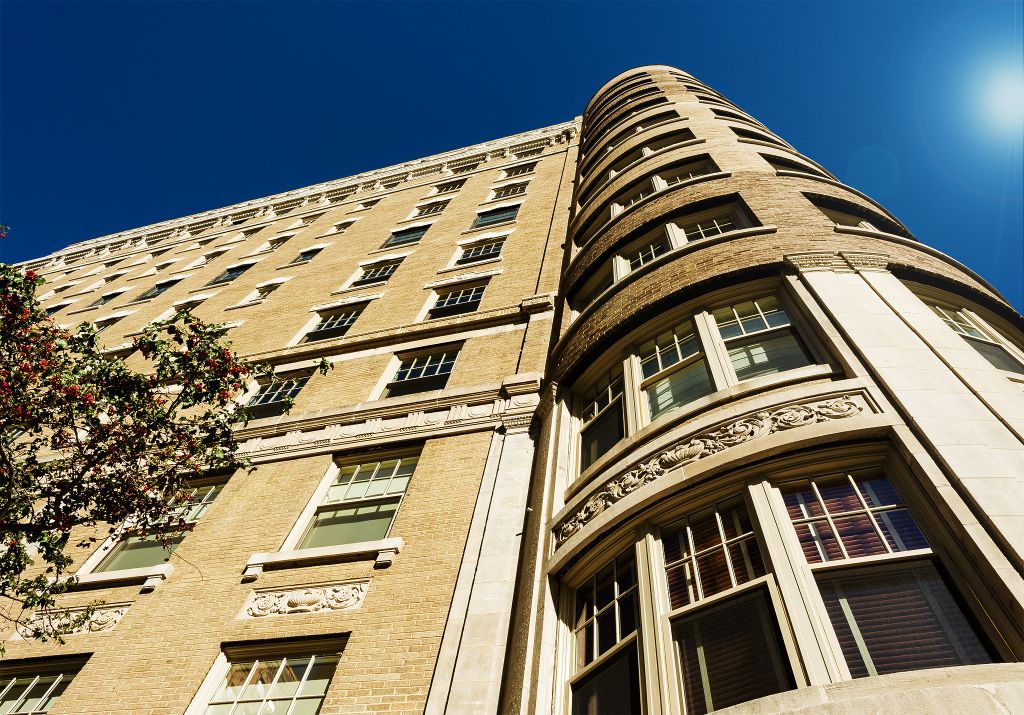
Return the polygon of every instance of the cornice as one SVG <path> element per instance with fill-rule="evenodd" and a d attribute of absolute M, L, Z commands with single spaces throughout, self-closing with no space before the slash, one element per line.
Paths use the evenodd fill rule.
<path fill-rule="evenodd" d="M 505 157 L 512 153 L 569 142 L 579 134 L 579 118 L 569 121 L 402 163 L 198 213 L 172 219 L 75 243 L 45 256 L 16 264 L 36 267 L 45 262 L 64 256 L 102 250 L 112 244 L 173 236 L 186 239 L 194 232 L 225 224 L 230 219 L 269 216 L 301 206 L 331 204 L 331 194 L 337 195 L 390 187 L 403 181 L 445 172 L 473 162 Z"/>

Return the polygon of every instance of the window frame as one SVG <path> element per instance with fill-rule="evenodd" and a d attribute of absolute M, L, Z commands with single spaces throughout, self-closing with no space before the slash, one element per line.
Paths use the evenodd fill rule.
<path fill-rule="evenodd" d="M 980 315 L 965 304 L 958 307 L 948 298 L 943 298 L 922 292 L 917 295 L 936 317 L 950 330 L 957 334 L 975 350 L 981 358 L 1009 379 L 1016 382 L 1024 382 L 1024 351 L 1009 340 Z M 1009 358 L 1017 362 L 1021 367 L 1021 371 L 1006 370 L 992 363 L 986 355 L 976 347 L 976 342 L 993 345 L 1000 349 Z M 950 321 L 961 325 L 955 318 L 948 316 L 949 312 L 959 313 L 967 320 L 967 326 L 982 334 L 981 337 L 968 335 L 950 325 Z M 943 310 L 943 314 L 939 314 L 937 309 Z"/>
<path fill-rule="evenodd" d="M 25 689 L 15 703 L 19 708 L 17 712 L 27 715 L 43 715 L 59 704 L 64 691 L 44 710 L 36 708 L 26 711 L 19 709 L 24 706 L 25 698 L 41 678 L 57 676 L 55 680 L 39 699 L 51 697 L 54 689 L 65 682 L 72 683 L 90 659 L 91 654 L 86 655 L 55 658 L 34 658 L 22 660 L 6 660 L 0 663 L 0 697 L 5 697 L 15 685 L 18 679 L 32 677 L 33 681 Z"/>
<path fill-rule="evenodd" d="M 456 366 L 464 344 L 462 342 L 436 344 L 412 351 L 396 353 L 385 370 L 377 387 L 372 391 L 370 399 L 406 398 L 411 396 L 440 391 L 446 389 Z M 409 378 L 399 381 L 395 379 L 405 363 L 422 357 L 427 358 L 436 355 L 446 356 L 454 351 L 454 357 L 450 360 L 451 366 L 445 375 L 444 385 L 435 387 L 392 395 L 393 385 L 412 382 L 436 377 L 437 374 L 415 378 Z M 441 364 L 447 361 L 442 359 Z"/>
<path fill-rule="evenodd" d="M 478 210 L 472 223 L 469 230 L 486 229 L 513 223 L 519 220 L 519 213 L 523 203 L 520 201 L 511 204 L 492 207 L 482 210 Z M 484 216 L 500 215 L 502 212 L 511 212 L 511 218 L 504 218 L 492 222 L 484 223 L 479 223 Z"/>
<path fill-rule="evenodd" d="M 375 286 L 382 286 L 389 282 L 400 267 L 402 263 L 409 253 L 402 254 L 391 254 L 360 263 L 356 270 L 337 292 L 360 289 Z M 367 274 L 376 268 L 374 267 L 385 268 L 389 265 L 395 266 L 382 280 L 375 275 L 372 280 L 367 278 Z"/>

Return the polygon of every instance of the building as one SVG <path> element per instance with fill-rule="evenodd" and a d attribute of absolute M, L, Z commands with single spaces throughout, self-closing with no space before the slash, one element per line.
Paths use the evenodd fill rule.
<path fill-rule="evenodd" d="M 203 319 L 234 325 L 229 336 L 242 353 L 273 363 L 283 382 L 273 389 L 253 384 L 246 397 L 262 414 L 238 435 L 257 470 L 198 481 L 194 526 L 167 562 L 148 543 L 110 540 L 81 560 L 81 586 L 64 605 L 70 610 L 99 598 L 106 602 L 89 632 L 72 635 L 64 648 L 9 637 L 4 701 L 60 697 L 16 712 L 103 713 L 663 713 L 881 710 L 1004 712 L 1024 704 L 1024 332 L 1022 318 L 981 276 L 921 243 L 882 206 L 834 177 L 701 81 L 669 66 L 647 66 L 621 74 L 598 91 L 579 120 L 380 170 L 81 243 L 31 263 L 50 281 L 44 304 L 59 324 L 92 321 L 114 353 L 146 322 L 187 304 Z M 335 364 L 328 375 L 312 374 L 321 356 Z M 291 414 L 279 414 L 285 394 L 296 398 Z"/>

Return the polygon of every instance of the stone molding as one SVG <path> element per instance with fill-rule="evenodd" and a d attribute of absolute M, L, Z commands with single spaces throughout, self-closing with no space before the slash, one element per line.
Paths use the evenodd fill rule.
<path fill-rule="evenodd" d="M 826 271 L 840 273 L 847 273 L 865 271 L 886 271 L 891 260 L 889 254 L 851 251 L 841 252 L 804 252 L 788 254 L 784 257 L 785 264 L 801 272 Z"/>
<path fill-rule="evenodd" d="M 245 619 L 335 611 L 355 610 L 362 605 L 369 587 L 369 580 L 364 581 L 328 584 L 287 589 L 270 589 L 253 591 L 238 617 Z"/>
<path fill-rule="evenodd" d="M 41 631 L 46 633 L 59 632 L 64 635 L 69 635 L 109 631 L 113 629 L 131 606 L 131 602 L 104 604 L 96 606 L 90 619 L 72 628 L 66 628 L 73 620 L 86 612 L 89 607 L 75 607 L 38 611 L 27 620 L 17 627 L 17 636 L 26 639 L 31 638 L 34 632 Z"/>
<path fill-rule="evenodd" d="M 823 400 L 794 404 L 749 414 L 716 429 L 704 432 L 670 446 L 651 459 L 608 481 L 577 507 L 571 515 L 563 519 L 554 530 L 557 543 L 561 544 L 577 533 L 601 513 L 625 497 L 675 469 L 723 451 L 734 446 L 778 432 L 858 415 L 866 409 L 867 403 L 862 396 L 844 395 Z"/>
<path fill-rule="evenodd" d="M 133 241 L 167 237 L 186 239 L 192 237 L 192 230 L 198 232 L 216 226 L 230 225 L 231 220 L 241 218 L 275 218 L 278 214 L 299 207 L 326 207 L 332 204 L 331 195 L 386 188 L 397 182 L 433 175 L 471 162 L 505 157 L 517 152 L 571 141 L 579 132 L 578 122 L 572 120 L 444 153 L 325 182 L 224 207 L 79 242 L 43 257 L 18 264 L 40 268 L 61 257 L 92 253 L 99 256 Z"/>

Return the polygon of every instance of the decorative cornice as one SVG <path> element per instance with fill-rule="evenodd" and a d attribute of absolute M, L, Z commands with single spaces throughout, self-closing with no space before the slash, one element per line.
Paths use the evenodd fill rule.
<path fill-rule="evenodd" d="M 839 273 L 845 273 L 865 271 L 879 272 L 888 270 L 890 259 L 889 254 L 854 251 L 831 252 L 804 252 L 788 254 L 784 257 L 786 264 L 801 272 L 827 271 Z"/>
<path fill-rule="evenodd" d="M 362 605 L 369 587 L 369 580 L 359 582 L 339 583 L 288 589 L 271 589 L 254 591 L 239 616 L 244 619 L 259 618 L 271 616 L 304 614 L 328 611 L 341 611 L 357 609 Z"/>
<path fill-rule="evenodd" d="M 105 604 L 94 607 L 91 618 L 73 627 L 69 627 L 73 622 L 87 612 L 88 607 L 74 607 L 40 611 L 36 612 L 27 620 L 18 626 L 17 635 L 22 638 L 31 638 L 37 633 L 58 633 L 65 635 L 100 632 L 112 630 L 125 614 L 132 602 L 125 603 Z"/>
<path fill-rule="evenodd" d="M 173 237 L 185 239 L 211 227 L 229 225 L 236 219 L 273 218 L 280 213 L 304 206 L 325 207 L 352 193 L 387 187 L 405 180 L 442 173 L 460 165 L 508 156 L 516 152 L 570 141 L 579 131 L 578 123 L 574 120 L 407 162 L 243 202 L 79 242 L 45 256 L 17 264 L 37 266 L 45 261 L 68 255 L 92 252 L 103 255 L 130 242 L 145 239 Z"/>
<path fill-rule="evenodd" d="M 857 415 L 865 409 L 866 403 L 856 396 L 844 395 L 840 397 L 803 404 L 794 404 L 750 414 L 714 430 L 705 432 L 673 445 L 650 460 L 605 483 L 554 529 L 557 542 L 562 543 L 577 533 L 601 513 L 625 497 L 673 470 L 743 443 L 770 435 L 777 432 Z"/>

